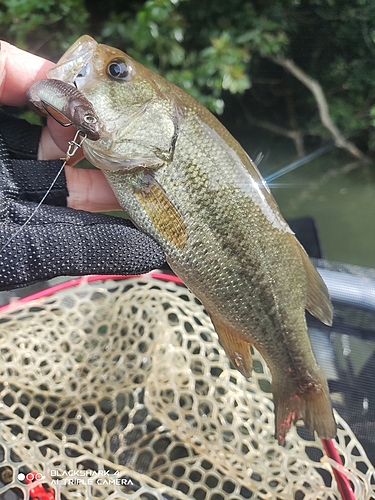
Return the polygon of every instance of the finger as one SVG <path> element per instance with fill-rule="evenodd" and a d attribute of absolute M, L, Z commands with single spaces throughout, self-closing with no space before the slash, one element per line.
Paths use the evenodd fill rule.
<path fill-rule="evenodd" d="M 22 50 L 2 40 L 0 47 L 0 102 L 7 105 L 20 105 L 25 103 L 27 91 L 32 83 L 45 77 L 48 70 L 56 65 L 49 61 Z M 68 141 L 72 139 L 74 135 L 74 129 L 69 130 L 65 129 L 53 119 L 48 119 L 48 128 L 43 131 L 39 148 L 39 159 L 56 159 L 64 156 L 68 146 Z M 77 155 L 76 162 L 82 158 Z"/>
<path fill-rule="evenodd" d="M 27 90 L 33 82 L 45 78 L 48 70 L 56 65 L 51 62 L 22 50 L 4 41 L 0 41 L 0 102 L 7 105 L 17 106 L 25 103 Z M 104 211 L 119 210 L 120 208 L 115 196 L 104 176 L 100 171 L 77 169 L 67 166 L 66 171 L 67 183 L 70 195 L 68 199 L 69 207 L 91 211 Z M 47 127 L 43 129 L 38 155 L 39 159 L 55 159 L 65 157 L 69 142 L 74 137 L 75 131 L 72 126 L 66 129 L 49 117 Z M 83 152 L 79 149 L 70 163 L 75 164 L 83 158 Z"/>
<path fill-rule="evenodd" d="M 69 207 L 76 209 L 94 212 L 101 212 L 122 210 L 116 198 L 103 173 L 99 170 L 89 170 L 74 168 L 68 165 L 64 168 L 69 195 L 67 201 Z"/>
<path fill-rule="evenodd" d="M 48 160 L 61 158 L 65 158 L 69 146 L 69 142 L 73 139 L 76 132 L 75 127 L 64 127 L 52 118 L 48 117 L 48 126 L 43 129 L 41 136 L 38 153 L 38 159 L 44 160 Z M 74 156 L 73 156 L 69 162 L 72 166 L 80 161 L 83 157 L 82 149 L 78 149 Z"/>
<path fill-rule="evenodd" d="M 4 41 L 1 41 L 0 52 L 0 102 L 7 105 L 16 106 L 26 103 L 26 93 L 31 84 L 35 81 L 46 77 L 46 73 L 50 68 L 56 65 L 49 61 L 20 49 Z"/>

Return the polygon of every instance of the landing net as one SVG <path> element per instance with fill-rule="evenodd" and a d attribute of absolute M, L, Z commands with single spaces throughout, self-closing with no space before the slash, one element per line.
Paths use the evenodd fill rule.
<path fill-rule="evenodd" d="M 32 301 L 10 305 L 0 313 L 0 426 L 0 500 L 41 499 L 40 492 L 45 492 L 45 499 L 74 500 L 78 499 L 211 500 L 275 499 L 284 500 L 341 500 L 330 464 L 324 461 L 322 445 L 300 425 L 288 434 L 286 448 L 280 447 L 274 439 L 274 419 L 269 372 L 262 358 L 255 351 L 253 377 L 248 381 L 231 367 L 208 317 L 198 300 L 184 287 L 145 276 L 117 281 L 82 282 L 78 285 Z M 336 414 L 338 425 L 338 450 L 355 486 L 357 498 L 366 500 L 375 497 L 375 479 L 372 465 L 348 425 Z"/>

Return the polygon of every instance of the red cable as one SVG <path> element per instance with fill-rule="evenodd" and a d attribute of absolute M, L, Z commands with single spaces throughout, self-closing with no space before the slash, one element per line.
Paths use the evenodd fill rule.
<path fill-rule="evenodd" d="M 349 481 L 346 476 L 339 471 L 334 467 L 332 467 L 333 473 L 335 477 L 342 500 L 356 500 L 352 487 Z M 341 458 L 335 446 L 334 440 L 330 440 L 322 439 L 322 444 L 327 456 L 332 459 L 339 464 L 343 465 Z"/>
<path fill-rule="evenodd" d="M 9 310 L 17 309 L 17 305 L 49 296 L 61 291 L 81 284 L 82 283 L 87 282 L 104 281 L 109 279 L 114 280 L 119 280 L 144 277 L 149 277 L 165 281 L 170 281 L 179 284 L 183 284 L 181 279 L 174 275 L 161 272 L 151 272 L 151 273 L 140 275 L 89 275 L 70 280 L 50 287 L 35 293 L 13 301 L 8 304 L 0 307 L 0 313 Z"/>

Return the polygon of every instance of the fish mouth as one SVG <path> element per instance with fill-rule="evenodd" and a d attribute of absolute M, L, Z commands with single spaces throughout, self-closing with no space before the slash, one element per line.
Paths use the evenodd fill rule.
<path fill-rule="evenodd" d="M 94 69 L 93 64 L 93 60 L 99 44 L 94 39 L 88 35 L 84 35 L 77 40 L 63 55 L 57 63 L 56 66 L 48 71 L 47 75 L 49 79 L 55 79 L 74 86 L 77 90 L 82 92 L 85 98 L 83 90 L 93 76 Z M 99 117 L 100 127 L 100 137 L 106 136 L 106 129 Z"/>
<path fill-rule="evenodd" d="M 55 67 L 48 71 L 48 78 L 63 80 L 66 83 L 74 84 L 78 87 L 76 83 L 77 78 L 82 74 L 86 76 L 89 65 L 98 44 L 93 38 L 87 35 L 84 35 L 77 40 L 60 59 Z"/>
<path fill-rule="evenodd" d="M 91 70 L 91 65 L 87 62 L 79 71 L 77 75 L 76 75 L 71 83 L 79 90 L 80 90 L 85 86 L 87 82 L 90 77 Z"/>

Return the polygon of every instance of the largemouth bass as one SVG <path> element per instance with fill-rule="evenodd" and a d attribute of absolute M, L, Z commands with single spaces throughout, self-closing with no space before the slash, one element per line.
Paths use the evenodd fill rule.
<path fill-rule="evenodd" d="M 307 428 L 322 438 L 334 438 L 336 431 L 326 380 L 313 355 L 305 320 L 305 309 L 328 326 L 332 320 L 332 309 L 327 288 L 280 213 L 276 203 L 255 165 L 239 144 L 211 113 L 182 90 L 134 60 L 120 50 L 98 43 L 89 36 L 82 36 L 65 54 L 48 76 L 74 85 L 92 104 L 101 124 L 100 138 L 96 141 L 86 140 L 83 146 L 85 157 L 103 171 L 123 208 L 139 228 L 153 237 L 165 251 L 169 265 L 201 301 L 209 314 L 229 359 L 245 377 L 250 377 L 252 368 L 250 345 L 258 349 L 265 359 L 271 371 L 276 420 L 276 437 L 282 444 L 291 425 L 302 417 Z"/>

